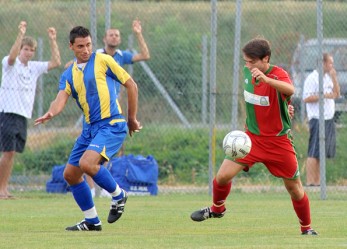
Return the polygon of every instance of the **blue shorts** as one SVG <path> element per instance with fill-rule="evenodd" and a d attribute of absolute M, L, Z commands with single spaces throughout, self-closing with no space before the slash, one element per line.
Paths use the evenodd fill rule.
<path fill-rule="evenodd" d="M 92 150 L 98 153 L 107 161 L 115 155 L 121 147 L 126 137 L 128 130 L 127 123 L 122 115 L 121 117 L 111 118 L 105 119 L 90 125 L 84 125 L 81 135 L 77 139 L 72 150 L 69 158 L 68 163 L 75 166 L 79 166 L 79 161 L 82 156 L 86 150 Z"/>

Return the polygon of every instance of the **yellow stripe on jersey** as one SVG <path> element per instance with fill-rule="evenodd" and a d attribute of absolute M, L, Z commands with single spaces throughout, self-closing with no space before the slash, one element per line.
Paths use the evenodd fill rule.
<path fill-rule="evenodd" d="M 100 105 L 100 114 L 102 119 L 108 117 L 110 117 L 111 110 L 110 109 L 110 91 L 111 91 L 108 87 L 106 80 L 105 73 L 107 70 L 107 65 L 105 64 L 105 60 L 101 57 L 103 56 L 99 56 L 95 55 L 94 69 L 95 79 L 97 83 L 96 85 L 98 94 L 99 95 Z"/>
<path fill-rule="evenodd" d="M 118 97 L 116 101 L 116 102 L 119 112 L 122 113 L 122 109 L 120 104 L 118 100 Z M 118 96 L 119 96 L 119 95 L 118 94 Z"/>
<path fill-rule="evenodd" d="M 105 56 L 105 60 L 107 64 L 110 69 L 117 77 L 120 83 L 124 84 L 129 78 L 130 80 L 130 75 L 117 63 L 116 62 L 113 57 L 112 57 L 108 55 L 102 54 L 97 54 L 100 55 Z"/>
<path fill-rule="evenodd" d="M 86 89 L 84 83 L 83 76 L 84 78 L 84 74 L 77 66 L 75 62 L 72 69 L 73 71 L 73 80 L 75 89 L 78 93 L 78 101 L 84 113 L 85 117 L 85 121 L 88 123 L 90 123 L 89 111 L 89 106 L 86 97 Z"/>
<path fill-rule="evenodd" d="M 64 91 L 70 96 L 72 92 L 71 93 L 71 88 L 70 84 L 68 84 L 67 80 L 65 83 L 65 87 Z"/>

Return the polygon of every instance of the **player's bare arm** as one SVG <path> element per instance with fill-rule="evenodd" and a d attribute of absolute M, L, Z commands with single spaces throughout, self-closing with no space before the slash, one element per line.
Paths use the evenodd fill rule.
<path fill-rule="evenodd" d="M 55 100 L 53 100 L 48 111 L 42 116 L 35 120 L 35 125 L 42 124 L 50 120 L 61 112 L 64 108 L 66 104 L 69 97 L 69 96 L 65 91 L 61 90 L 60 90 L 57 95 Z"/>
<path fill-rule="evenodd" d="M 329 74 L 332 80 L 333 84 L 333 89 L 332 96 L 331 96 L 333 99 L 341 97 L 340 96 L 340 86 L 337 79 L 337 74 L 335 68 L 333 67 L 329 72 Z"/>
<path fill-rule="evenodd" d="M 18 34 L 14 44 L 13 45 L 10 51 L 8 59 L 8 63 L 9 65 L 13 65 L 15 63 L 16 57 L 17 57 L 19 53 L 22 40 L 25 35 L 26 31 L 27 24 L 25 21 L 21 21 L 18 26 Z"/>
<path fill-rule="evenodd" d="M 48 64 L 48 70 L 50 70 L 57 67 L 61 65 L 60 53 L 59 50 L 56 40 L 56 32 L 55 28 L 51 27 L 47 30 L 48 33 L 51 50 L 51 58 Z"/>
<path fill-rule="evenodd" d="M 133 31 L 137 39 L 138 44 L 140 51 L 138 54 L 135 54 L 132 60 L 134 62 L 148 60 L 150 59 L 150 54 L 146 43 L 142 34 L 142 29 L 141 22 L 137 19 L 135 20 L 134 20 L 132 25 L 133 27 Z"/>
<path fill-rule="evenodd" d="M 253 77 L 260 81 L 264 82 L 270 85 L 276 89 L 278 91 L 283 94 L 287 96 L 290 96 L 294 94 L 294 86 L 291 84 L 289 84 L 286 82 L 274 79 L 266 76 L 261 70 L 257 68 L 253 68 L 252 70 L 251 68 L 252 77 Z"/>
<path fill-rule="evenodd" d="M 340 97 L 340 86 L 337 80 L 336 70 L 333 68 L 328 72 L 332 80 L 333 84 L 333 91 L 329 93 L 325 93 L 324 96 L 324 98 L 331 99 L 335 99 Z M 311 103 L 318 102 L 319 100 L 319 93 L 316 93 L 309 96 L 303 100 L 306 103 Z"/>
<path fill-rule="evenodd" d="M 142 128 L 142 127 L 140 123 L 137 119 L 136 117 L 137 113 L 138 95 L 138 90 L 137 85 L 132 78 L 130 78 L 122 85 L 127 88 L 128 104 L 128 124 L 129 134 L 131 137 L 134 132 L 139 132 Z"/>

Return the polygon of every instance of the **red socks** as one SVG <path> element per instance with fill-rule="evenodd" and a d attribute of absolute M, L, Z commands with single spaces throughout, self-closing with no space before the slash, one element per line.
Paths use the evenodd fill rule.
<path fill-rule="evenodd" d="M 229 194 L 231 189 L 232 184 L 231 180 L 228 184 L 224 185 L 219 185 L 214 177 L 213 184 L 213 204 L 211 208 L 211 211 L 217 213 L 221 213 L 225 211 L 225 203 L 226 199 Z"/>
<path fill-rule="evenodd" d="M 301 232 L 311 229 L 310 224 L 311 226 L 310 207 L 309 200 L 307 195 L 308 194 L 304 193 L 304 197 L 301 200 L 297 201 L 292 199 L 293 206 L 298 218 L 301 225 Z"/>

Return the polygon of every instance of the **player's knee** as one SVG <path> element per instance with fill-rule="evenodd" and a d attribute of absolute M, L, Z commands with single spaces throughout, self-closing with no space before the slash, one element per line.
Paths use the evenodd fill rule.
<path fill-rule="evenodd" d="M 290 195 L 292 199 L 297 200 L 301 200 L 303 198 L 304 194 L 304 189 L 298 185 L 295 185 L 287 187 L 288 192 Z"/>
<path fill-rule="evenodd" d="M 228 184 L 231 180 L 230 176 L 225 174 L 217 174 L 216 176 L 216 180 L 219 185 L 224 185 Z"/>
<path fill-rule="evenodd" d="M 81 158 L 79 162 L 80 169 L 84 172 L 88 174 L 89 163 L 88 160 L 87 160 L 83 158 Z"/>
<path fill-rule="evenodd" d="M 74 181 L 74 175 L 70 172 L 65 170 L 63 176 L 67 183 L 71 185 Z"/>
<path fill-rule="evenodd" d="M 16 152 L 14 151 L 9 151 L 5 152 L 2 152 L 2 156 L 4 159 L 5 160 L 10 161 L 11 159 L 12 161 L 15 156 Z"/>

